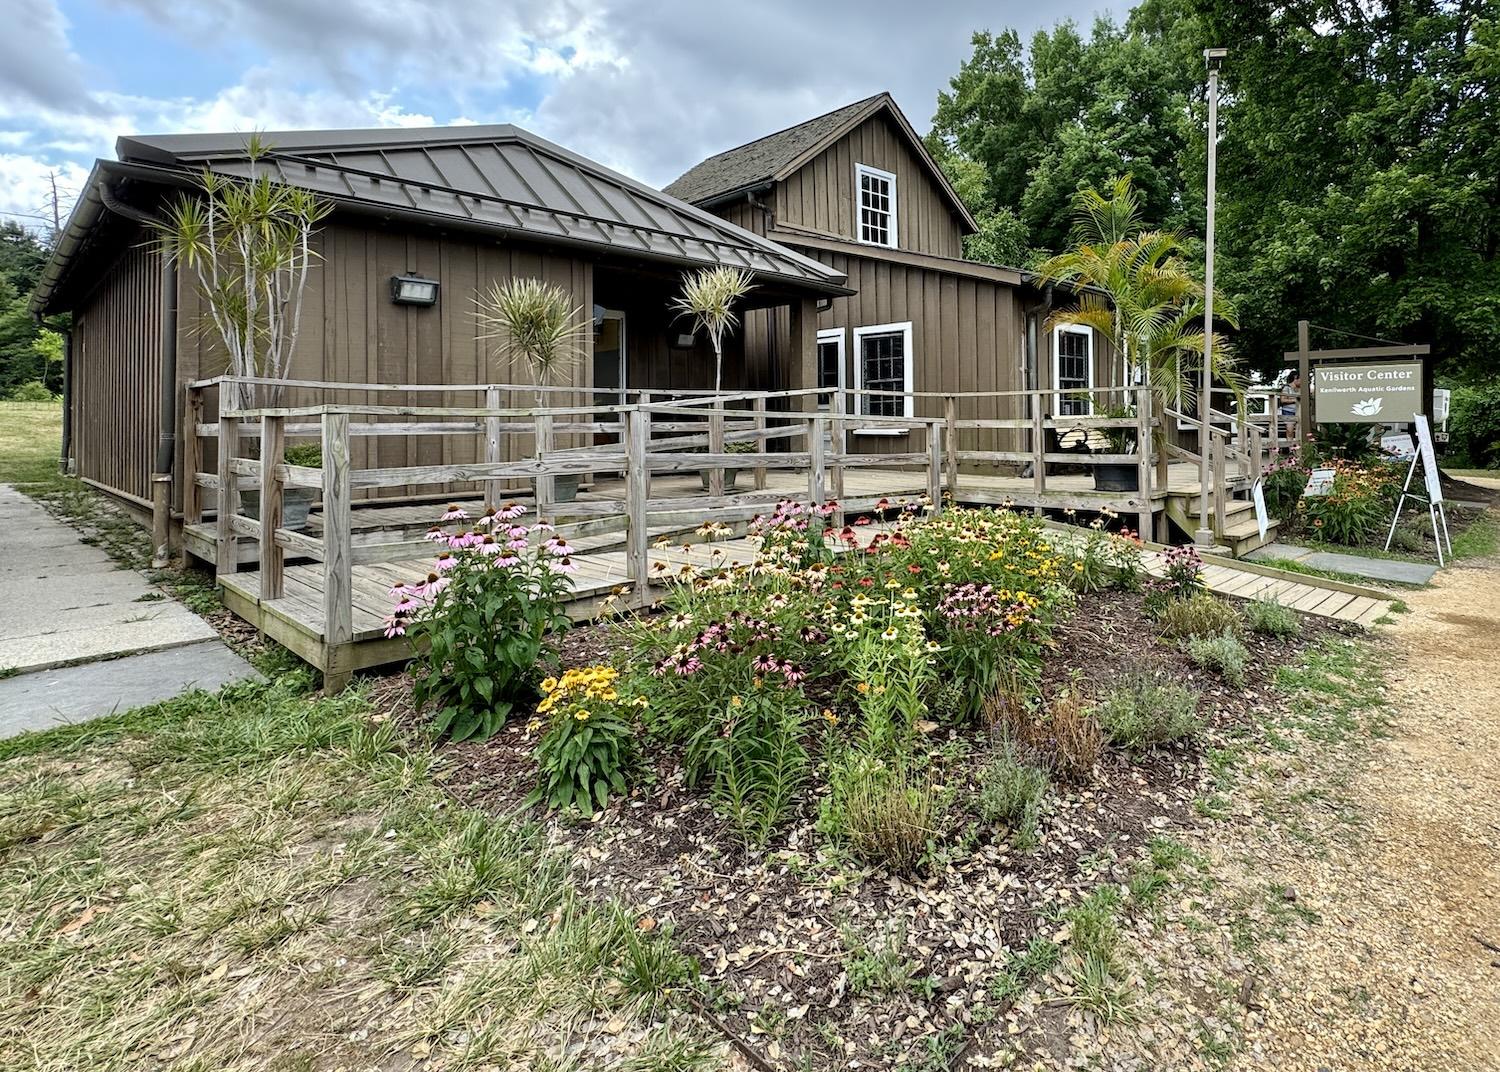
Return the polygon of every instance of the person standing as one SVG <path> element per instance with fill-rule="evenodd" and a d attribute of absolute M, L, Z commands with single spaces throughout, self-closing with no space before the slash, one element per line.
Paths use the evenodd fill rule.
<path fill-rule="evenodd" d="M 1298 407 L 1300 403 L 1301 383 L 1301 372 L 1295 368 L 1286 373 L 1284 384 L 1280 392 L 1278 403 L 1278 416 L 1285 429 L 1285 440 L 1296 441 L 1298 431 Z"/>

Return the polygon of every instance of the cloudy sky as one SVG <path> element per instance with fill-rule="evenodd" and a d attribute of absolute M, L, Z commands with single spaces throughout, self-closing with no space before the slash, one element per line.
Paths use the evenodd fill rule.
<path fill-rule="evenodd" d="M 1086 25 L 1099 12 L 1127 6 L 1094 0 L 859 0 L 765 0 L 757 4 L 721 4 L 706 0 L 65 0 L 0 0 L 0 212 L 34 224 L 47 207 L 50 173 L 66 193 L 77 193 L 94 157 L 110 157 L 119 134 L 511 121 L 653 184 L 664 184 L 702 157 L 887 88 L 921 131 L 929 124 L 937 93 L 966 55 L 971 31 L 1015 26 L 1025 33 L 1068 16 Z"/>

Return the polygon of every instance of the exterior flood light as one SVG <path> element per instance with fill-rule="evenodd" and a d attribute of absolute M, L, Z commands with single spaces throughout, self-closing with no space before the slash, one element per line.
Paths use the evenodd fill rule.
<path fill-rule="evenodd" d="M 438 297 L 439 285 L 438 281 L 415 276 L 393 276 L 391 282 L 392 300 L 397 304 L 423 306 L 435 306 Z"/>

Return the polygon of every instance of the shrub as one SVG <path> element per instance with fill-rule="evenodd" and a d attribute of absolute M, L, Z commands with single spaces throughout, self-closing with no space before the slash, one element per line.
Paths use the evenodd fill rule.
<path fill-rule="evenodd" d="M 733 711 L 718 742 L 723 745 L 714 764 L 715 774 L 712 795 L 718 809 L 729 818 L 738 835 L 748 844 L 762 847 L 793 807 L 803 785 L 809 759 L 803 743 L 807 707 L 796 692 L 761 689 L 745 698 L 731 697 L 730 707 Z"/>
<path fill-rule="evenodd" d="M 1185 600 L 1172 600 L 1159 607 L 1157 614 L 1164 635 L 1173 638 L 1181 638 L 1238 634 L 1240 619 L 1234 608 L 1227 603 L 1205 592 L 1199 592 Z"/>
<path fill-rule="evenodd" d="M 1103 751 L 1104 745 L 1102 730 L 1078 693 L 1071 690 L 1060 694 L 1051 701 L 1042 717 L 1032 722 L 1031 737 L 1024 742 L 1048 757 L 1055 772 L 1065 780 L 1082 781 L 1090 777 Z"/>
<path fill-rule="evenodd" d="M 825 800 L 821 825 L 825 833 L 845 841 L 853 854 L 864 861 L 885 867 L 895 874 L 913 874 L 923 859 L 929 842 L 938 835 L 939 797 L 930 779 L 913 772 L 905 762 L 892 764 L 859 749 L 851 749 L 830 763 L 830 796 Z"/>
<path fill-rule="evenodd" d="M 1217 671 L 1229 684 L 1239 687 L 1245 684 L 1245 671 L 1249 653 L 1242 642 L 1231 634 L 1210 637 L 1192 637 L 1183 642 L 1184 648 L 1192 662 L 1201 667 Z"/>
<path fill-rule="evenodd" d="M 284 448 L 284 459 L 287 464 L 302 467 L 321 468 L 323 463 L 322 450 L 321 445 L 317 443 L 303 443 Z"/>
<path fill-rule="evenodd" d="M 40 381 L 27 381 L 16 386 L 9 392 L 8 400 L 18 402 L 54 402 L 57 396 Z"/>
<path fill-rule="evenodd" d="M 1258 599 L 1244 605 L 1241 612 L 1245 626 L 1253 632 L 1265 635 L 1280 637 L 1292 637 L 1300 631 L 1300 622 L 1295 612 L 1289 608 L 1272 599 Z"/>
<path fill-rule="evenodd" d="M 1197 710 L 1198 696 L 1183 686 L 1148 675 L 1139 675 L 1130 678 L 1107 694 L 1095 708 L 1095 714 L 1103 730 L 1115 744 L 1134 750 L 1154 747 L 1194 735 L 1200 726 Z"/>
<path fill-rule="evenodd" d="M 1333 483 L 1327 494 L 1301 499 L 1300 513 L 1301 521 L 1322 540 L 1354 547 L 1371 542 L 1385 532 L 1400 485 L 1395 468 L 1386 464 L 1362 465 L 1336 461 L 1329 464 L 1335 471 Z"/>
<path fill-rule="evenodd" d="M 1041 805 L 1049 783 L 1046 771 L 1040 767 L 1024 762 L 1015 743 L 1006 739 L 996 754 L 980 773 L 979 815 L 987 824 L 1004 823 L 1014 831 L 1016 848 L 1031 848 L 1036 842 L 1036 831 Z"/>
<path fill-rule="evenodd" d="M 435 705 L 434 729 L 457 740 L 494 735 L 517 706 L 530 706 L 543 673 L 558 666 L 558 656 L 549 639 L 567 630 L 570 621 L 561 608 L 570 590 L 566 574 L 577 569 L 571 562 L 572 547 L 553 536 L 534 554 L 528 544 L 535 530 L 514 522 L 525 510 L 513 504 L 500 511 L 487 511 L 470 531 L 450 533 L 437 526 L 427 535 L 446 547 L 425 580 L 392 588 L 395 605 L 386 623 L 387 637 L 410 633 L 416 641 L 426 641 L 414 661 L 414 695 L 419 706 Z M 443 521 L 468 520 L 463 510 L 450 506 Z"/>
<path fill-rule="evenodd" d="M 1492 383 L 1453 387 L 1448 425 L 1450 436 L 1450 447 L 1455 463 L 1482 468 L 1500 467 L 1500 384 Z"/>
<path fill-rule="evenodd" d="M 629 713 L 631 706 L 616 692 L 617 671 L 607 666 L 596 666 L 567 670 L 560 679 L 548 678 L 542 684 L 544 696 L 537 709 L 538 718 L 546 718 L 546 727 L 536 752 L 543 780 L 528 802 L 544 801 L 552 808 L 578 807 L 587 817 L 607 803 L 610 792 L 624 792 L 624 770 L 631 757 L 632 741 Z"/>

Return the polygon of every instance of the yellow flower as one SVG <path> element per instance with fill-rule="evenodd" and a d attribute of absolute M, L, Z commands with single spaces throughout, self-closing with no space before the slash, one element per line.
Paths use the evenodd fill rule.
<path fill-rule="evenodd" d="M 857 691 L 863 694 L 870 692 L 870 687 L 868 683 L 861 681 L 856 686 Z"/>
<path fill-rule="evenodd" d="M 590 712 L 584 709 L 580 709 L 575 712 L 574 717 L 576 721 L 587 721 L 590 716 Z"/>
<path fill-rule="evenodd" d="M 734 695 L 731 699 L 731 706 L 736 707 L 736 708 L 742 706 L 742 700 L 740 696 Z"/>
<path fill-rule="evenodd" d="M 541 687 L 544 692 L 552 692 L 558 687 L 558 680 L 553 677 L 547 677 L 541 682 Z"/>
<path fill-rule="evenodd" d="M 831 725 L 837 725 L 839 720 L 832 710 L 828 709 L 824 709 L 821 716 Z"/>

